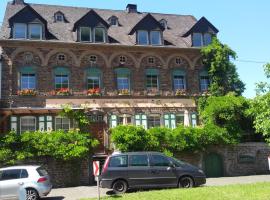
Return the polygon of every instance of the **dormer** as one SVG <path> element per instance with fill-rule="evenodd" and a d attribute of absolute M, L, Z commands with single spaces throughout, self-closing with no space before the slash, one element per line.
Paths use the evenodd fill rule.
<path fill-rule="evenodd" d="M 93 10 L 91 10 L 87 13 L 80 19 L 74 24 L 73 31 L 77 31 L 77 41 L 84 42 L 100 43 L 104 43 L 108 42 L 108 38 L 107 31 L 109 27 L 109 24 L 102 18 Z"/>
<path fill-rule="evenodd" d="M 64 13 L 63 13 L 60 11 L 59 11 L 55 13 L 54 16 L 54 20 L 56 23 L 59 22 L 64 22 L 64 23 L 68 22 L 65 17 Z"/>
<path fill-rule="evenodd" d="M 153 46 L 159 45 L 163 45 L 163 35 L 164 27 L 150 14 L 148 14 L 136 24 L 129 33 L 129 35 L 134 35 L 132 34 L 136 33 L 136 43 L 139 45 L 155 45 Z"/>
<path fill-rule="evenodd" d="M 159 22 L 164 29 L 168 29 L 168 25 L 167 20 L 163 19 L 162 18 Z"/>
<path fill-rule="evenodd" d="M 192 46 L 195 47 L 207 46 L 207 45 L 211 44 L 212 40 L 213 37 L 217 35 L 218 31 L 219 32 L 217 28 L 210 23 L 205 17 L 202 17 L 198 22 L 194 24 L 192 28 L 183 35 L 183 37 L 187 37 L 191 35 L 192 41 Z"/>
<path fill-rule="evenodd" d="M 119 22 L 117 17 L 115 16 L 111 16 L 108 20 L 111 26 L 119 26 Z"/>
<path fill-rule="evenodd" d="M 56 39 L 48 30 L 47 25 L 47 21 L 36 12 L 31 6 L 27 4 L 26 6 L 19 11 L 9 19 L 9 24 L 11 28 L 11 33 L 10 38 L 17 39 L 41 40 L 48 39 Z"/>

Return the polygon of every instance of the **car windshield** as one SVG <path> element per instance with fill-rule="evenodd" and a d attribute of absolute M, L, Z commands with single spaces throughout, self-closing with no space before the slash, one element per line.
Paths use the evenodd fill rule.
<path fill-rule="evenodd" d="M 41 167 L 39 167 L 38 169 L 37 167 L 37 172 L 38 172 L 40 176 L 47 176 L 48 174 L 46 170 Z"/>
<path fill-rule="evenodd" d="M 172 161 L 176 167 L 182 167 L 186 165 L 188 164 L 185 162 L 172 157 L 171 158 Z"/>

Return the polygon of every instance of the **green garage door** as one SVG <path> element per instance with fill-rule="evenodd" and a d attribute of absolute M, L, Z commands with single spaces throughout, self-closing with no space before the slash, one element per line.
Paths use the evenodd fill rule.
<path fill-rule="evenodd" d="M 223 164 L 222 157 L 219 155 L 215 153 L 210 153 L 205 156 L 204 161 L 205 172 L 207 177 L 222 177 L 223 175 Z"/>

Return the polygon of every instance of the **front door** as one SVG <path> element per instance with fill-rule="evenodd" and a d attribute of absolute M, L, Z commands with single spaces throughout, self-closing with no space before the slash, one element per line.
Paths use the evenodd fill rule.
<path fill-rule="evenodd" d="M 150 158 L 150 162 L 151 166 L 150 171 L 152 178 L 153 184 L 157 186 L 158 187 L 176 187 L 178 183 L 177 173 L 176 172 L 174 168 L 172 168 L 170 162 L 168 158 L 162 155 L 158 155 L 152 154 Z"/>
<path fill-rule="evenodd" d="M 205 171 L 207 177 L 219 177 L 223 176 L 223 164 L 222 157 L 219 155 L 215 153 L 211 153 L 207 155 L 206 155 L 204 159 L 204 163 Z"/>

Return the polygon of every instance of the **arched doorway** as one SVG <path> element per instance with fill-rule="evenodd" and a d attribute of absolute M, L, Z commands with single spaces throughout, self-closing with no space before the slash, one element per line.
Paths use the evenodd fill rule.
<path fill-rule="evenodd" d="M 204 170 L 207 177 L 222 177 L 223 175 L 223 160 L 221 156 L 219 154 L 215 153 L 210 153 L 206 155 L 205 154 L 204 161 Z"/>

